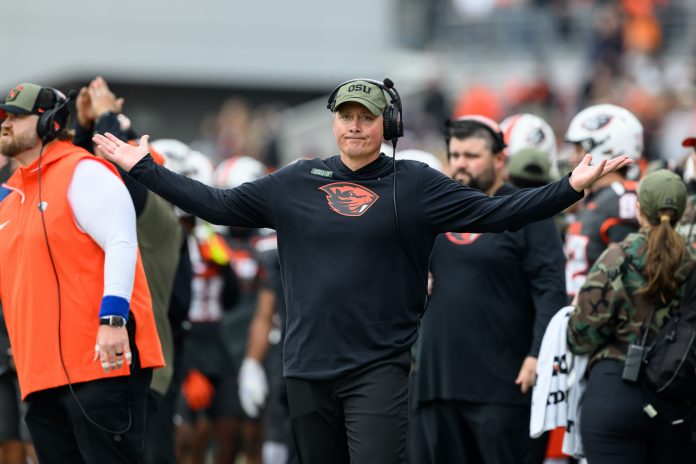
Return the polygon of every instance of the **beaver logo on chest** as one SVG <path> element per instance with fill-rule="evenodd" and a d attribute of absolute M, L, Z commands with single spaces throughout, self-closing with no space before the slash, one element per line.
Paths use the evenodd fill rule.
<path fill-rule="evenodd" d="M 360 216 L 366 212 L 379 198 L 377 194 L 366 188 L 357 184 L 346 182 L 335 182 L 318 188 L 326 193 L 326 198 L 329 205 L 332 210 L 337 213 L 346 216 Z"/>

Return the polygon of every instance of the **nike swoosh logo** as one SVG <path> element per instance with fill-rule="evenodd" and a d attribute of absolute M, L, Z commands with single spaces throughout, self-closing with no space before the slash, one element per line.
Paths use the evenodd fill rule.
<path fill-rule="evenodd" d="M 9 220 L 7 221 L 3 222 L 5 223 L 0 224 L 0 230 L 4 229 L 6 225 L 7 226 L 11 221 Z"/>

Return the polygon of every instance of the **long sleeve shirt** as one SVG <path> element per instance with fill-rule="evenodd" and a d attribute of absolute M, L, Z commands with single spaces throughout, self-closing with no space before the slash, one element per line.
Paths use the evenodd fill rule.
<path fill-rule="evenodd" d="M 519 191 L 510 196 L 492 197 L 461 185 L 422 163 L 402 160 L 397 162 L 396 199 L 393 195 L 395 176 L 391 159 L 383 155 L 357 171 L 349 170 L 337 156 L 326 159 L 301 160 L 258 180 L 227 190 L 211 188 L 156 165 L 149 156 L 144 158 L 129 172 L 135 179 L 184 210 L 212 223 L 241 227 L 276 228 L 287 312 L 284 348 L 284 374 L 289 377 L 312 379 L 329 379 L 408 350 L 415 340 L 426 299 L 426 280 L 429 257 L 437 234 L 449 231 L 466 232 L 499 232 L 518 229 L 529 223 L 552 216 L 581 198 L 566 178 L 543 188 Z"/>
<path fill-rule="evenodd" d="M 565 259 L 559 233 L 552 219 L 546 219 L 529 225 L 518 231 L 495 234 L 472 234 L 448 233 L 437 236 L 431 260 L 433 290 L 426 313 L 422 319 L 416 394 L 417 401 L 451 400 L 506 404 L 529 404 L 530 394 L 522 394 L 515 380 L 525 358 L 538 356 L 544 333 L 550 319 L 566 302 L 564 271 Z M 516 192 L 512 186 L 503 185 L 495 195 L 506 195 Z"/>

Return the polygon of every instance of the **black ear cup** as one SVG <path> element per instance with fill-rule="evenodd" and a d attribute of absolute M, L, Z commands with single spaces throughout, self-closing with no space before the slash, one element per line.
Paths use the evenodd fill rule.
<path fill-rule="evenodd" d="M 37 133 L 40 139 L 50 139 L 54 137 L 57 131 L 52 127 L 55 119 L 55 107 L 54 109 L 48 110 L 41 114 L 37 123 Z"/>
<path fill-rule="evenodd" d="M 69 112 L 67 105 L 71 97 L 66 98 L 62 93 L 55 89 L 49 88 L 43 88 L 52 92 L 54 96 L 54 106 L 40 114 L 36 129 L 38 137 L 45 142 L 56 138 L 59 132 L 67 123 Z"/>

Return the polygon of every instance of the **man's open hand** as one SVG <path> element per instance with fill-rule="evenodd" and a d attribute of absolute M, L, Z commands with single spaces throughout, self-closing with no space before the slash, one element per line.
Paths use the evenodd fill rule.
<path fill-rule="evenodd" d="M 595 166 L 591 166 L 592 155 L 587 154 L 572 172 L 569 180 L 572 188 L 578 192 L 582 192 L 586 189 L 588 189 L 600 178 L 607 174 L 621 169 L 631 164 L 632 160 L 626 156 L 621 156 L 608 160 L 604 160 Z"/>
<path fill-rule="evenodd" d="M 92 139 L 95 144 L 101 149 L 105 158 L 115 163 L 127 172 L 149 153 L 149 135 L 143 135 L 140 140 L 137 146 L 131 145 L 108 132 L 104 135 L 96 134 Z"/>

